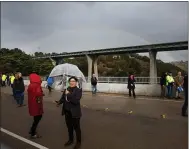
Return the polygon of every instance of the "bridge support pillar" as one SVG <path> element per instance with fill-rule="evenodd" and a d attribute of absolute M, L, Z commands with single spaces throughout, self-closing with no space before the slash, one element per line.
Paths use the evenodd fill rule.
<path fill-rule="evenodd" d="M 98 63 L 97 65 L 98 60 L 98 56 L 94 56 L 93 58 L 94 62 L 94 75 L 95 73 L 97 80 L 98 78 Z"/>
<path fill-rule="evenodd" d="M 157 51 L 151 51 L 150 49 L 149 53 L 150 63 L 150 84 L 153 84 L 157 82 L 157 72 L 156 59 Z"/>
<path fill-rule="evenodd" d="M 55 65 L 56 67 L 56 61 L 50 57 L 49 58 L 51 61 L 54 67 Z"/>
<path fill-rule="evenodd" d="M 57 59 L 53 58 L 50 58 L 51 61 L 54 67 L 55 66 L 61 64 L 65 63 L 64 62 L 63 58 L 55 58 Z"/>
<path fill-rule="evenodd" d="M 86 55 L 88 63 L 88 81 L 90 81 L 90 79 L 92 76 L 93 71 L 96 76 L 98 79 L 98 67 L 97 62 L 98 60 L 98 56 L 94 55 L 96 56 L 92 56 Z"/>

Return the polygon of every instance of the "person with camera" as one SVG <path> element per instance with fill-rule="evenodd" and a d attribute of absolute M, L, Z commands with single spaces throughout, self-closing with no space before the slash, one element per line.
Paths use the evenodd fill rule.
<path fill-rule="evenodd" d="M 63 91 L 63 93 L 60 100 L 58 101 L 56 101 L 58 107 L 61 104 L 63 104 L 62 111 L 62 115 L 65 115 L 65 119 L 68 130 L 69 139 L 65 144 L 65 146 L 69 146 L 73 144 L 74 138 L 73 133 L 75 130 L 76 134 L 76 141 L 77 141 L 74 147 L 74 149 L 79 149 L 81 145 L 81 130 L 80 125 L 81 111 L 80 100 L 82 96 L 82 90 L 77 87 L 78 79 L 75 77 L 70 77 L 68 81 L 69 81 L 69 87 Z"/>

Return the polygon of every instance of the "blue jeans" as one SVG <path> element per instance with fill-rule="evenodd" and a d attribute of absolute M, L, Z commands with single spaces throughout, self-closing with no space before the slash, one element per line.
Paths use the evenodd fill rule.
<path fill-rule="evenodd" d="M 20 94 L 22 95 L 17 95 L 19 94 L 15 95 L 15 98 L 18 105 L 23 105 L 24 99 L 24 95 Z"/>
<path fill-rule="evenodd" d="M 96 94 L 97 90 L 97 86 L 96 85 L 92 85 L 92 93 L 95 94 Z"/>
<path fill-rule="evenodd" d="M 172 85 L 168 85 L 167 88 L 167 95 L 170 99 L 172 97 L 173 91 L 172 93 L 173 89 L 173 86 Z"/>

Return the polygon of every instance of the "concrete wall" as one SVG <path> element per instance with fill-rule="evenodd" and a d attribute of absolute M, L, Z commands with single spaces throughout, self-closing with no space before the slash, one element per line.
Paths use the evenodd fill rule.
<path fill-rule="evenodd" d="M 128 94 L 127 84 L 105 83 L 98 83 L 97 88 L 98 92 L 110 93 L 127 94 Z M 160 94 L 161 90 L 159 85 L 157 84 L 136 84 L 136 91 L 135 89 L 136 95 L 153 96 L 160 96 Z M 91 91 L 91 84 L 89 83 L 83 83 L 83 91 Z M 61 90 L 62 88 L 62 86 L 56 84 L 59 82 L 56 83 L 55 81 L 55 90 Z M 47 83 L 48 82 L 44 81 L 42 83 L 42 87 L 45 87 Z M 24 81 L 25 85 L 29 85 L 29 81 L 27 80 Z"/>

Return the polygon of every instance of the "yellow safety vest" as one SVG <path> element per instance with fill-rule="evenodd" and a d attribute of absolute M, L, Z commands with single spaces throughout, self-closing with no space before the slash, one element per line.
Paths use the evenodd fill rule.
<path fill-rule="evenodd" d="M 6 75 L 2 75 L 2 81 L 5 81 L 7 76 Z"/>
<path fill-rule="evenodd" d="M 15 77 L 13 76 L 11 76 L 11 84 L 15 83 L 14 82 Z"/>
<path fill-rule="evenodd" d="M 174 81 L 173 77 L 171 76 L 167 76 L 166 79 L 166 85 L 170 84 L 168 83 L 173 83 Z"/>

